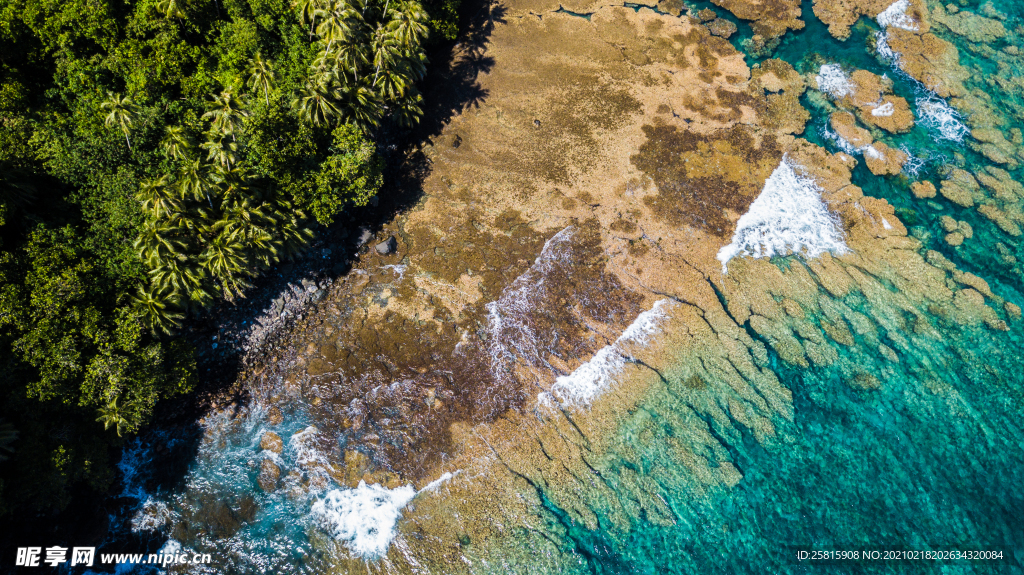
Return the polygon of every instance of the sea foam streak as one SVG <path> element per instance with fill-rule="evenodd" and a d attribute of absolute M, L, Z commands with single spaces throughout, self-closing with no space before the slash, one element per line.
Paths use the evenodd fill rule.
<path fill-rule="evenodd" d="M 821 189 L 811 177 L 798 175 L 785 156 L 779 166 L 766 181 L 762 192 L 739 221 L 731 242 L 719 251 L 717 257 L 723 264 L 723 273 L 727 272 L 727 262 L 737 256 L 749 256 L 759 258 L 796 253 L 801 253 L 808 258 L 816 257 L 827 251 L 839 255 L 848 252 L 838 218 L 828 210 L 821 198 Z"/>
<path fill-rule="evenodd" d="M 957 142 L 962 142 L 964 137 L 971 131 L 962 123 L 960 114 L 941 98 L 930 92 L 926 95 L 917 98 L 915 102 L 921 123 L 938 131 L 941 138 Z"/>
<path fill-rule="evenodd" d="M 626 344 L 645 344 L 649 337 L 658 331 L 660 322 L 665 317 L 664 308 L 672 302 L 668 299 L 658 300 L 651 309 L 640 314 L 613 344 L 604 347 L 595 354 L 590 361 L 582 365 L 568 375 L 558 377 L 549 392 L 541 393 L 537 399 L 542 405 L 554 406 L 556 402 L 564 406 L 587 406 L 608 388 L 630 359 L 625 350 Z"/>
<path fill-rule="evenodd" d="M 498 300 L 487 304 L 489 340 L 488 344 L 494 376 L 500 379 L 506 377 L 516 363 L 520 361 L 536 366 L 546 366 L 545 353 L 537 346 L 538 337 L 531 326 L 530 316 L 536 309 L 535 302 L 543 300 L 547 295 L 546 277 L 555 270 L 568 264 L 572 256 L 572 240 L 576 231 L 573 226 L 568 226 L 549 239 L 529 270 L 514 280 L 503 292 Z"/>

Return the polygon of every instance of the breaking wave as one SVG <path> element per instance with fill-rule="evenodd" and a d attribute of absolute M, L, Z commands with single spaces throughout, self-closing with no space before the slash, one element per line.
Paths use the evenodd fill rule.
<path fill-rule="evenodd" d="M 381 557 L 385 552 L 396 533 L 396 527 L 402 508 L 414 498 L 417 492 L 411 485 L 388 489 L 378 484 L 368 485 L 363 481 L 354 489 L 333 489 L 322 499 L 313 504 L 311 511 L 328 529 L 335 538 L 343 541 L 352 553 L 365 558 Z"/>
<path fill-rule="evenodd" d="M 962 122 L 962 116 L 944 100 L 933 93 L 929 92 L 926 94 L 918 97 L 915 102 L 920 122 L 924 125 L 937 131 L 940 138 L 960 143 L 966 135 L 970 133 L 970 129 Z"/>
<path fill-rule="evenodd" d="M 540 404 L 552 407 L 557 403 L 563 406 L 574 406 L 579 407 L 591 404 L 602 392 L 610 387 L 616 377 L 631 359 L 624 347 L 629 344 L 646 344 L 650 336 L 658 332 L 660 321 L 665 317 L 664 308 L 672 303 L 669 299 L 658 300 L 651 309 L 642 313 L 628 326 L 614 343 L 601 349 L 588 361 L 568 375 L 558 377 L 549 392 L 542 393 L 537 397 Z"/>
<path fill-rule="evenodd" d="M 333 489 L 312 505 L 311 512 L 336 539 L 343 541 L 352 553 L 368 560 L 383 556 L 397 533 L 396 527 L 402 513 L 402 509 L 420 493 L 432 491 L 455 475 L 449 472 L 444 474 L 418 491 L 410 484 L 390 489 L 378 484 L 368 485 L 362 480 L 355 489 Z"/>
<path fill-rule="evenodd" d="M 723 266 L 723 273 L 727 273 L 727 264 L 735 256 L 746 256 L 761 258 L 798 252 L 809 258 L 814 258 L 827 251 L 837 255 L 849 252 L 843 237 L 842 227 L 836 216 L 828 211 L 821 197 L 821 189 L 811 177 L 798 175 L 788 158 L 784 157 L 779 166 L 766 181 L 762 192 L 738 222 L 731 243 L 721 248 L 717 255 Z"/>

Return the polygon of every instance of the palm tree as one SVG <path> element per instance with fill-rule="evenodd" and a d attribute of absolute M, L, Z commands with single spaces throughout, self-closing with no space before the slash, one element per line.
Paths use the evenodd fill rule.
<path fill-rule="evenodd" d="M 180 171 L 178 177 L 178 184 L 179 192 L 182 197 L 191 195 L 196 201 L 200 201 L 204 196 L 212 209 L 213 205 L 210 196 L 210 191 L 214 187 L 201 160 L 197 158 Z"/>
<path fill-rule="evenodd" d="M 361 67 L 369 63 L 366 53 L 366 45 L 353 39 L 349 39 L 338 44 L 335 50 L 335 65 L 343 71 L 352 73 L 356 82 L 359 82 L 359 71 Z"/>
<path fill-rule="evenodd" d="M 382 67 L 386 70 L 396 61 L 399 55 L 400 45 L 392 32 L 379 23 L 373 34 L 371 42 L 375 72 L 372 86 L 376 86 L 379 74 Z"/>
<path fill-rule="evenodd" d="M 111 427 L 115 427 L 118 437 L 122 436 L 122 433 L 130 427 L 128 420 L 123 415 L 117 404 L 118 398 L 116 395 L 114 399 L 105 406 L 98 409 L 99 416 L 95 421 L 104 423 L 104 429 L 107 430 Z"/>
<path fill-rule="evenodd" d="M 394 37 L 403 48 L 408 49 L 418 46 L 427 37 L 429 29 L 427 25 L 428 17 L 419 2 L 401 1 L 387 25 Z"/>
<path fill-rule="evenodd" d="M 12 453 L 15 451 L 11 446 L 18 436 L 18 432 L 11 423 L 0 420 L 0 462 L 5 460 L 9 457 L 2 452 Z"/>
<path fill-rule="evenodd" d="M 165 134 L 161 142 L 161 146 L 166 156 L 175 160 L 183 159 L 188 157 L 193 146 L 191 139 L 185 129 L 180 126 L 171 126 L 166 129 Z"/>
<path fill-rule="evenodd" d="M 312 38 L 315 20 L 317 15 L 317 11 L 321 8 L 322 0 L 293 0 L 291 5 L 297 12 L 299 17 L 300 23 L 305 24 L 308 22 L 310 25 L 310 38 Z"/>
<path fill-rule="evenodd" d="M 158 220 L 180 210 L 182 206 L 176 197 L 170 193 L 171 189 L 169 178 L 165 175 L 157 179 L 143 181 L 140 185 L 140 189 L 136 196 L 151 219 Z"/>
<path fill-rule="evenodd" d="M 137 107 L 132 99 L 128 96 L 123 96 L 107 91 L 108 99 L 101 104 L 101 109 L 107 112 L 104 122 L 106 126 L 111 127 L 118 126 L 125 135 L 129 150 L 131 150 L 129 135 L 130 129 L 138 114 Z"/>
<path fill-rule="evenodd" d="M 276 77 L 270 61 L 263 59 L 261 53 L 257 52 L 256 56 L 249 60 L 249 76 L 246 83 L 252 90 L 262 91 L 265 97 L 266 103 L 269 107 L 269 92 L 275 83 Z"/>
<path fill-rule="evenodd" d="M 237 161 L 238 146 L 234 139 L 228 140 L 228 133 L 220 132 L 222 133 L 208 132 L 206 141 L 200 146 L 207 151 L 207 159 L 217 164 L 222 168 L 229 168 Z"/>
<path fill-rule="evenodd" d="M 340 113 L 333 101 L 335 97 L 335 93 L 326 82 L 307 82 L 304 88 L 292 101 L 292 106 L 303 120 L 315 125 L 327 123 Z"/>
<path fill-rule="evenodd" d="M 333 44 L 353 35 L 353 28 L 362 25 L 362 15 L 346 0 L 325 0 L 314 14 L 323 20 L 316 28 L 316 32 L 320 39 L 327 42 L 326 51 L 330 51 Z"/>
<path fill-rule="evenodd" d="M 180 19 L 186 17 L 180 5 L 179 0 L 158 0 L 155 8 L 168 19 L 176 18 Z"/>
<path fill-rule="evenodd" d="M 229 91 L 224 91 L 207 102 L 207 112 L 202 115 L 202 119 L 211 120 L 214 129 L 225 134 L 231 134 L 234 140 L 234 133 L 240 129 L 242 117 L 248 116 L 248 112 L 239 106 L 237 102 Z"/>
<path fill-rule="evenodd" d="M 246 272 L 246 259 L 245 248 L 239 233 L 231 225 L 231 221 L 223 220 L 215 223 L 213 228 L 221 230 L 219 234 L 210 242 L 200 256 L 200 262 L 213 277 L 220 281 L 224 295 L 230 301 L 234 295 L 242 295 L 244 289 L 250 285 L 242 277 Z"/>
<path fill-rule="evenodd" d="M 170 292 L 174 295 L 181 296 L 191 299 L 190 295 L 196 290 L 200 290 L 205 273 L 201 267 L 190 266 L 188 262 L 175 258 L 167 258 L 149 272 L 152 284 L 162 292 Z"/>
<path fill-rule="evenodd" d="M 186 247 L 184 242 L 174 237 L 176 229 L 164 222 L 158 222 L 148 219 L 143 225 L 140 234 L 133 244 L 133 247 L 142 260 L 152 265 L 156 265 L 160 261 L 171 258 L 176 258 Z"/>
<path fill-rule="evenodd" d="M 181 314 L 169 309 L 168 304 L 173 302 L 173 294 L 162 290 L 155 286 L 151 285 L 147 288 L 140 288 L 137 294 L 132 299 L 133 306 L 143 322 L 153 333 L 160 332 L 171 334 L 180 324 Z"/>
<path fill-rule="evenodd" d="M 366 132 L 378 125 L 380 114 L 380 103 L 377 94 L 371 89 L 363 84 L 355 84 L 342 87 L 339 91 L 339 97 L 342 107 L 346 110 L 348 120 Z"/>
<path fill-rule="evenodd" d="M 421 95 L 413 87 L 409 94 L 408 94 L 397 102 L 395 113 L 400 125 L 407 127 L 411 127 L 420 121 L 423 113 L 421 105 L 422 101 Z"/>

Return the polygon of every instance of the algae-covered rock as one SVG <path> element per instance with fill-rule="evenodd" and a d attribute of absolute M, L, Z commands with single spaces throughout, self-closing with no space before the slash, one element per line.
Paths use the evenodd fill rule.
<path fill-rule="evenodd" d="M 828 26 L 829 33 L 839 39 L 844 40 L 849 37 L 851 27 L 862 16 L 874 17 L 885 9 L 891 4 L 891 0 L 813 0 L 813 11 L 815 16 Z"/>
<path fill-rule="evenodd" d="M 277 489 L 278 481 L 280 477 L 281 471 L 280 467 L 269 458 L 262 460 L 258 477 L 257 482 L 260 488 L 265 492 L 271 492 Z"/>
<path fill-rule="evenodd" d="M 880 141 L 864 148 L 863 153 L 865 162 L 871 172 L 876 175 L 895 175 L 900 173 L 908 157 L 904 151 L 892 148 Z"/>
<path fill-rule="evenodd" d="M 964 207 L 970 207 L 974 206 L 977 199 L 980 199 L 980 187 L 974 177 L 968 172 L 958 168 L 953 169 L 949 178 L 943 181 L 939 191 L 944 197 L 957 204 Z"/>
<path fill-rule="evenodd" d="M 919 181 L 911 184 L 911 190 L 914 196 L 921 199 L 932 198 L 937 195 L 937 191 L 933 183 L 929 181 Z"/>
<path fill-rule="evenodd" d="M 268 430 L 261 438 L 260 443 L 260 448 L 271 452 L 280 454 L 283 450 L 283 442 L 281 438 L 278 434 Z"/>
<path fill-rule="evenodd" d="M 715 4 L 728 10 L 741 19 L 750 21 L 755 33 L 769 39 L 780 37 L 788 30 L 800 30 L 804 28 L 804 23 L 801 19 L 800 0 L 712 0 Z"/>
<path fill-rule="evenodd" d="M 708 23 L 707 26 L 711 34 L 724 38 L 728 38 L 738 30 L 737 26 L 731 21 L 721 18 L 716 18 L 716 19 Z"/>

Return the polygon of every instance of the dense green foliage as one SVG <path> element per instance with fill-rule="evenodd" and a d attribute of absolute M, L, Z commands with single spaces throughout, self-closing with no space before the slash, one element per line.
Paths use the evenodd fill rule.
<path fill-rule="evenodd" d="M 425 71 L 424 41 L 455 37 L 458 0 L 421 4 L 416 0 L 207 0 L 0 0 L 0 397 L 0 514 L 22 506 L 51 509 L 65 505 L 75 484 L 103 490 L 113 478 L 109 452 L 121 436 L 139 431 L 160 399 L 188 392 L 195 384 L 195 358 L 180 329 L 220 299 L 241 297 L 258 273 L 302 251 L 320 225 L 331 224 L 347 207 L 366 205 L 381 189 L 383 165 L 374 140 L 381 125 L 411 125 L 421 117 L 421 99 L 415 85 Z"/>

